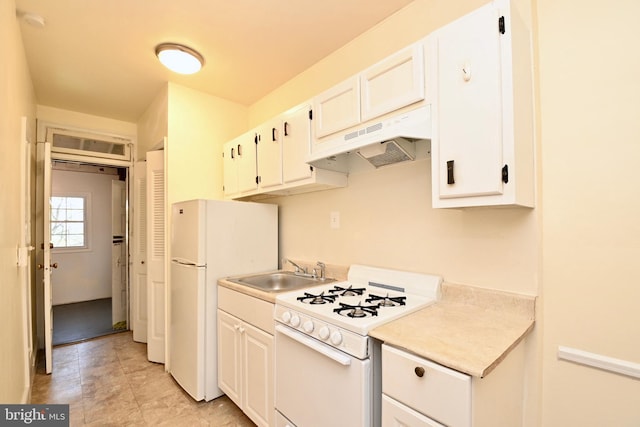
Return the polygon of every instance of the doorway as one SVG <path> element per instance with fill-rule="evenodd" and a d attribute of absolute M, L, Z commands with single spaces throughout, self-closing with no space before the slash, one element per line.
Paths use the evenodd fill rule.
<path fill-rule="evenodd" d="M 132 138 L 58 126 L 54 124 L 38 121 L 38 128 L 36 190 L 36 259 L 38 263 L 36 271 L 36 283 L 42 283 L 36 289 L 36 302 L 38 347 L 44 350 L 46 372 L 51 374 L 53 363 L 52 357 L 53 331 L 53 290 L 51 284 L 54 275 L 63 264 L 57 262 L 57 257 L 68 255 L 67 252 L 92 252 L 95 248 L 91 240 L 95 230 L 90 225 L 93 215 L 87 215 L 86 223 L 78 224 L 74 205 L 78 200 L 72 200 L 73 194 L 62 195 L 56 202 L 69 211 L 57 219 L 52 217 L 52 183 L 53 163 L 71 168 L 96 168 L 100 169 L 115 168 L 118 178 L 111 182 L 125 181 L 119 186 L 122 188 L 121 201 L 126 207 L 124 214 L 124 233 L 120 233 L 122 241 L 122 255 L 119 259 L 108 254 L 106 260 L 116 260 L 115 264 L 123 270 L 124 281 L 119 282 L 124 288 L 120 301 L 124 307 L 125 323 L 123 329 L 128 329 L 129 325 L 128 313 L 129 303 L 128 293 L 129 285 L 129 236 L 130 230 L 129 219 L 129 179 L 132 164 L 131 155 L 133 143 Z M 112 223 L 100 228 L 100 232 L 106 232 L 110 239 L 109 244 L 113 252 L 113 232 Z M 53 227 L 55 222 L 63 223 L 65 232 L 57 236 Z M 83 210 L 93 206 L 91 194 L 82 201 Z M 60 244 L 61 239 L 71 239 L 77 247 L 66 247 Z M 76 260 L 64 265 L 73 267 L 87 267 Z M 112 215 L 110 206 L 97 211 L 108 216 Z M 87 226 L 86 242 L 82 233 L 77 232 Z M 52 255 L 54 241 L 58 241 L 58 246 Z M 98 276 L 97 270 L 86 277 Z M 84 196 L 80 193 L 78 199 Z"/>
<path fill-rule="evenodd" d="M 123 331 L 128 330 L 127 257 L 127 208 L 128 168 L 64 161 L 54 161 L 52 165 L 51 219 L 53 272 L 51 278 L 53 317 L 53 345 L 67 344 Z"/>

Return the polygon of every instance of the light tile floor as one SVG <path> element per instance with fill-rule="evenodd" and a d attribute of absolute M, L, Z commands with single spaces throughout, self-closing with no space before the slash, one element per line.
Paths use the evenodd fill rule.
<path fill-rule="evenodd" d="M 32 388 L 31 403 L 70 404 L 70 426 L 186 426 L 253 427 L 254 425 L 226 395 L 208 402 L 195 402 L 164 370 L 164 365 L 149 362 L 146 357 L 146 345 L 133 341 L 131 332 L 125 332 L 66 346 L 55 347 L 53 351 L 54 368 L 52 375 L 45 375 L 44 364 L 39 364 Z"/>

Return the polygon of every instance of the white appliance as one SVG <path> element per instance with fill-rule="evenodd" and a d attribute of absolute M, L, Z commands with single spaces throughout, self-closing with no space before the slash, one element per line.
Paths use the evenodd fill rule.
<path fill-rule="evenodd" d="M 378 426 L 380 422 L 381 371 L 380 342 L 367 335 L 371 329 L 425 307 L 439 299 L 442 277 L 357 265 L 351 265 L 346 282 L 335 282 L 304 290 L 277 295 L 275 308 L 276 330 L 276 427 L 353 426 Z"/>
<path fill-rule="evenodd" d="M 217 385 L 217 338 L 216 334 L 217 280 L 226 276 L 277 270 L 278 254 L 278 218 L 276 205 L 258 203 L 210 200 L 192 200 L 172 204 L 170 281 L 169 364 L 172 377 L 196 400 L 211 400 L 223 394 Z"/>

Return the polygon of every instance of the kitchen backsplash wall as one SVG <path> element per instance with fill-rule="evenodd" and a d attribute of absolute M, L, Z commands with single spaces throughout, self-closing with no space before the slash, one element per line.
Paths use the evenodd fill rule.
<path fill-rule="evenodd" d="M 296 259 L 319 260 L 332 264 L 347 265 L 358 263 L 442 275 L 446 281 L 533 295 L 537 294 L 537 230 L 534 210 L 527 209 L 497 209 L 439 210 L 431 208 L 430 158 L 380 169 L 365 171 L 349 175 L 349 187 L 267 200 L 280 206 L 280 255 Z M 339 212 L 339 228 L 331 228 L 331 212 Z"/>

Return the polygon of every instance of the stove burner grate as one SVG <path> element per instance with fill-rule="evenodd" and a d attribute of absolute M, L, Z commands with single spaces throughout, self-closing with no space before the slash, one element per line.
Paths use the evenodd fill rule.
<path fill-rule="evenodd" d="M 354 288 L 350 284 L 348 288 L 340 287 L 342 286 L 335 286 L 327 292 L 329 292 L 334 295 L 343 296 L 359 296 L 364 294 L 365 288 Z"/>
<path fill-rule="evenodd" d="M 335 312 L 343 316 L 354 318 L 362 318 L 376 316 L 378 315 L 377 308 L 378 310 L 378 306 L 362 306 L 361 303 L 355 306 L 350 304 L 340 303 L 340 307 L 333 310 Z"/>
<path fill-rule="evenodd" d="M 324 291 L 316 295 L 305 292 L 303 296 L 297 298 L 297 300 L 307 304 L 317 305 L 322 304 L 334 303 L 338 295 L 324 295 Z"/>
<path fill-rule="evenodd" d="M 364 301 L 368 303 L 372 303 L 379 307 L 392 307 L 397 306 L 406 305 L 406 296 L 391 297 L 387 294 L 386 296 L 381 296 L 373 294 L 369 294 L 369 297 Z"/>

